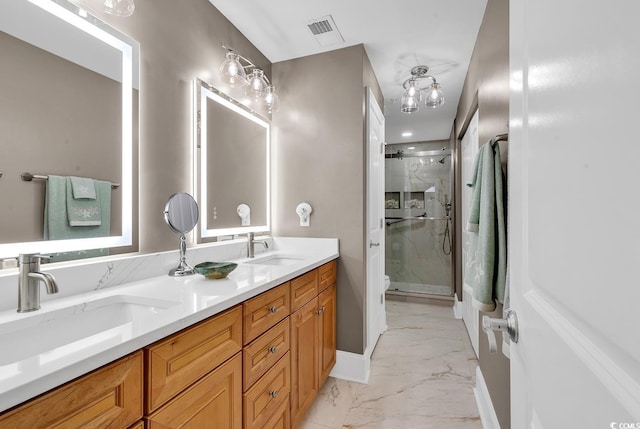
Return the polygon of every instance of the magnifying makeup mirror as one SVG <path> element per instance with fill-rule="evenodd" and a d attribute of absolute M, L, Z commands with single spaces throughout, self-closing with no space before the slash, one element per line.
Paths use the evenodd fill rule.
<path fill-rule="evenodd" d="M 189 232 L 196 226 L 199 216 L 199 211 L 198 206 L 195 200 L 190 194 L 184 193 L 175 193 L 169 199 L 165 207 L 164 214 L 165 221 L 173 232 L 180 233 L 180 241 L 179 245 L 180 255 L 180 261 L 178 266 L 169 271 L 169 276 L 175 276 L 177 277 L 191 275 L 195 273 L 192 267 L 187 264 L 186 259 L 186 239 L 185 234 Z"/>

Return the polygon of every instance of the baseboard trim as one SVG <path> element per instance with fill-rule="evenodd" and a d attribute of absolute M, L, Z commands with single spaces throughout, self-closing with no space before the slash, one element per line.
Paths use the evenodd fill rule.
<path fill-rule="evenodd" d="M 457 292 L 454 296 L 453 314 L 456 319 L 463 319 L 463 310 L 464 312 L 462 301 L 458 300 Z"/>
<path fill-rule="evenodd" d="M 491 400 L 486 383 L 479 366 L 476 369 L 476 385 L 473 390 L 480 416 L 483 429 L 500 429 L 500 425 Z"/>
<path fill-rule="evenodd" d="M 368 383 L 370 372 L 370 356 L 342 351 L 338 350 L 336 353 L 336 363 L 331 371 L 330 376 L 341 379 L 366 384 Z"/>

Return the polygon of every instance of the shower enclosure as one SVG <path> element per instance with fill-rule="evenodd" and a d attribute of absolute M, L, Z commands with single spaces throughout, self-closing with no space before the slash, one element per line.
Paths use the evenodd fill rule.
<path fill-rule="evenodd" d="M 448 143 L 443 148 L 443 142 L 431 143 L 387 145 L 385 161 L 385 213 L 386 233 L 385 270 L 391 282 L 388 292 L 392 293 L 452 296 L 453 292 L 451 281 L 452 247 L 453 241 L 451 235 L 453 227 L 450 217 L 452 189 L 452 167 L 451 154 Z"/>

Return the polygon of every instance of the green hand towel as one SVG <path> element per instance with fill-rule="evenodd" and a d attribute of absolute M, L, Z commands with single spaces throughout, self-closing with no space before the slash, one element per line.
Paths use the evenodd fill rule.
<path fill-rule="evenodd" d="M 111 186 L 110 182 L 95 181 L 96 197 L 99 202 L 102 222 L 101 226 L 71 227 L 68 222 L 66 198 L 67 198 L 67 177 L 49 175 L 46 186 L 46 192 L 44 222 L 44 240 L 51 240 L 100 237 L 110 236 L 111 192 Z M 70 252 L 54 255 L 54 262 L 71 259 L 85 258 L 108 255 L 108 249 L 95 249 L 83 251 Z"/>
<path fill-rule="evenodd" d="M 68 177 L 66 179 L 66 203 L 69 226 L 74 227 L 101 226 L 101 214 L 100 201 L 96 198 L 84 197 L 87 195 L 96 195 L 94 181 L 91 179 Z"/>
<path fill-rule="evenodd" d="M 94 180 L 89 178 L 70 176 L 71 185 L 73 192 L 73 199 L 89 199 L 94 200 L 97 198 L 95 189 Z"/>

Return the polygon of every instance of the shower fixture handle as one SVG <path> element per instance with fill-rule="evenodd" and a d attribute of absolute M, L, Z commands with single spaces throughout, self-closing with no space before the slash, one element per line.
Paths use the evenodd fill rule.
<path fill-rule="evenodd" d="M 509 335 L 511 342 L 516 343 L 518 342 L 518 322 L 516 313 L 511 310 L 505 311 L 505 318 L 501 319 L 491 318 L 487 316 L 483 316 L 482 321 L 482 329 L 487 334 L 489 342 L 489 350 L 492 354 L 497 352 L 497 340 L 494 331 L 500 331 Z"/>

